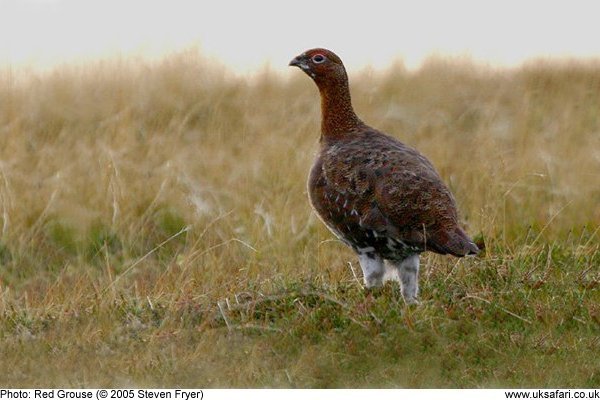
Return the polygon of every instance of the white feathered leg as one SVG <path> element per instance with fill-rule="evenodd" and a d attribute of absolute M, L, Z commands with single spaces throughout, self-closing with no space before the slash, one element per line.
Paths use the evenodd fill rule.
<path fill-rule="evenodd" d="M 420 262 L 419 261 L 419 255 L 413 255 L 400 262 L 393 262 L 391 264 L 396 266 L 400 278 L 401 286 L 401 291 L 404 299 L 407 304 L 417 304 L 418 302 L 417 298 L 418 294 L 418 275 Z"/>
<path fill-rule="evenodd" d="M 378 287 L 382 285 L 384 273 L 385 271 L 383 259 L 373 253 L 359 253 L 359 262 L 361 266 L 363 272 L 364 284 L 368 288 Z"/>

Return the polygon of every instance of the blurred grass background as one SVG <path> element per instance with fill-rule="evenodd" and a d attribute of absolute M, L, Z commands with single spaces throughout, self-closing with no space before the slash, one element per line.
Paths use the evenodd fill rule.
<path fill-rule="evenodd" d="M 0 383 L 9 386 L 389 387 L 600 386 L 600 294 L 600 63 L 575 61 L 535 61 L 516 69 L 494 69 L 462 60 L 431 58 L 417 71 L 407 71 L 400 62 L 383 71 L 350 71 L 353 102 L 361 119 L 419 149 L 433 162 L 456 196 L 468 233 L 485 239 L 487 250 L 480 258 L 459 260 L 428 254 L 422 260 L 421 307 L 405 308 L 396 285 L 372 292 L 362 291 L 356 257 L 330 235 L 310 210 L 305 189 L 306 177 L 318 146 L 320 110 L 317 91 L 312 82 L 297 70 L 265 70 L 250 76 L 237 76 L 190 50 L 153 63 L 124 58 L 77 66 L 64 66 L 45 74 L 11 70 L 0 70 L 0 272 Z"/>

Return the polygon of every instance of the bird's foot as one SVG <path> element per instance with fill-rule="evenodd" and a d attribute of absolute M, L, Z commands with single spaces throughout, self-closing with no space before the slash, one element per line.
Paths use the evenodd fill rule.
<path fill-rule="evenodd" d="M 380 278 L 382 277 L 372 277 L 370 278 L 365 278 L 364 281 L 364 285 L 366 289 L 382 288 L 383 284 L 383 279 Z"/>
<path fill-rule="evenodd" d="M 421 304 L 421 302 L 415 297 L 405 297 L 403 296 L 404 301 L 407 306 L 416 306 Z"/>

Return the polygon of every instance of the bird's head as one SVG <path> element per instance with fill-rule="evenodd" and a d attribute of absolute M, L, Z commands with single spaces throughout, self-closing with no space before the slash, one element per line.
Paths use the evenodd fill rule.
<path fill-rule="evenodd" d="M 347 75 L 341 59 L 334 53 L 326 49 L 320 48 L 315 48 L 304 52 L 292 60 L 288 65 L 298 67 L 313 79 L 320 88 L 323 84 L 339 83 L 343 83 L 347 82 Z"/>

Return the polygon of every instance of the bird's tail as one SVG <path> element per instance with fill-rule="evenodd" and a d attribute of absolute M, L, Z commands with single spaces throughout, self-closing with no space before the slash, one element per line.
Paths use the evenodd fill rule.
<path fill-rule="evenodd" d="M 435 252 L 442 254 L 450 254 L 459 257 L 470 255 L 475 255 L 479 253 L 480 249 L 466 233 L 457 225 L 455 228 L 449 231 L 445 231 L 434 240 L 433 240 L 428 243 L 428 247 Z"/>

